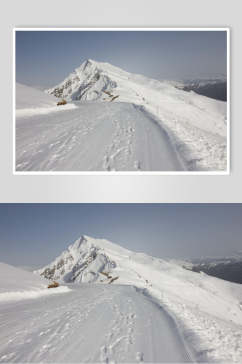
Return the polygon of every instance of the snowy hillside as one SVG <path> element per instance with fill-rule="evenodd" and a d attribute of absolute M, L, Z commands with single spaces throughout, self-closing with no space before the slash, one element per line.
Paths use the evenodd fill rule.
<path fill-rule="evenodd" d="M 67 282 L 85 282 L 116 285 L 122 284 L 135 286 L 142 290 L 144 294 L 156 300 L 174 317 L 188 344 L 193 350 L 198 361 L 238 361 L 242 359 L 241 333 L 242 323 L 242 286 L 205 275 L 193 272 L 183 268 L 176 263 L 152 257 L 142 253 L 135 253 L 102 239 L 94 239 L 86 236 L 82 236 L 49 265 L 37 272 L 49 278 Z"/>
<path fill-rule="evenodd" d="M 53 95 L 49 95 L 42 91 L 22 84 L 16 83 L 16 116 L 19 117 L 37 115 L 43 114 L 47 114 L 53 112 L 60 111 L 63 110 L 56 105 L 58 101 Z M 69 105 L 65 105 L 65 109 L 69 109 L 75 106 L 71 104 Z"/>
<path fill-rule="evenodd" d="M 126 103 L 83 102 L 78 104 L 75 110 L 66 110 L 66 105 L 58 112 L 53 112 L 46 115 L 36 115 L 32 117 L 17 118 L 16 127 L 16 170 L 21 171 L 149 171 L 181 171 L 185 169 L 184 165 L 169 138 L 167 133 L 154 119 L 132 104 Z"/>
<path fill-rule="evenodd" d="M 29 86 L 18 83 L 16 83 L 16 110 L 22 109 L 39 108 L 44 108 L 56 106 L 56 98 L 52 96 L 47 95 L 47 94 L 40 90 L 38 90 Z"/>
<path fill-rule="evenodd" d="M 53 295 L 35 300 L 27 300 L 16 303 L 0 303 L 1 326 L 0 337 L 0 362 L 19 363 L 111 363 L 172 362 L 176 363 L 191 362 L 192 357 L 184 342 L 171 317 L 155 303 L 132 286 L 88 285 L 83 284 L 72 288 L 69 294 Z"/>
<path fill-rule="evenodd" d="M 21 269 L 0 262 L 0 303 L 6 301 L 28 299 L 32 298 L 36 298 L 54 293 L 59 293 L 68 291 L 68 287 L 60 287 L 55 290 L 48 290 L 48 281 L 43 278 Z"/>

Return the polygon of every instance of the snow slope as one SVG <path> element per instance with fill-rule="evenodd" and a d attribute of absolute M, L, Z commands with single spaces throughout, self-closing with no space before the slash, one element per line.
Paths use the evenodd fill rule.
<path fill-rule="evenodd" d="M 197 361 L 214 362 L 240 362 L 242 358 L 242 286 L 200 273 L 196 273 L 183 268 L 176 263 L 152 257 L 142 253 L 135 253 L 102 239 L 94 239 L 83 235 L 49 265 L 36 272 L 49 278 L 67 282 L 85 282 L 116 285 L 124 284 L 138 287 L 145 296 L 165 308 L 175 320 L 187 344 L 192 348 Z"/>
<path fill-rule="evenodd" d="M 169 132 L 178 150 L 186 162 L 189 170 L 218 169 L 225 169 L 226 161 L 226 102 L 214 100 L 194 93 L 190 93 L 177 89 L 167 82 L 163 82 L 127 72 L 110 64 L 87 60 L 64 80 L 63 82 L 51 89 L 47 90 L 48 93 L 57 96 L 63 96 L 70 100 L 94 100 L 98 101 L 109 102 L 113 97 L 117 97 L 113 102 L 131 102 L 137 105 L 140 105 L 157 117 L 159 121 Z"/>
<path fill-rule="evenodd" d="M 76 104 L 76 109 L 59 112 L 45 115 L 18 118 L 16 125 L 16 170 L 21 171 L 139 171 L 171 171 L 177 171 L 184 170 L 184 165 L 175 150 L 166 132 L 154 119 L 132 104 L 128 103 L 106 103 L 87 102 Z"/>
<path fill-rule="evenodd" d="M 16 83 L 16 110 L 22 109 L 39 108 L 43 107 L 44 108 L 56 106 L 56 98 L 43 92 L 43 91 L 33 88 L 29 86 L 18 83 Z"/>
<path fill-rule="evenodd" d="M 0 304 L 1 323 L 0 340 L 0 362 L 26 362 L 63 363 L 88 362 L 92 363 L 103 362 L 131 363 L 140 362 L 191 362 L 191 356 L 184 343 L 172 319 L 157 305 L 132 286 L 115 285 L 82 285 L 74 287 L 67 295 L 57 295 L 13 304 Z"/>
<path fill-rule="evenodd" d="M 49 95 L 42 91 L 22 84 L 16 83 L 16 109 L 15 113 L 17 118 L 20 117 L 36 115 L 49 114 L 49 113 L 63 111 L 63 107 L 58 107 L 57 104 L 58 100 L 53 96 Z M 67 109 L 71 109 L 75 107 L 72 103 L 64 106 L 65 110 Z"/>
<path fill-rule="evenodd" d="M 6 301 L 19 300 L 33 298 L 37 298 L 44 295 L 50 295 L 48 294 L 67 292 L 69 288 L 65 287 L 59 287 L 54 290 L 48 289 L 47 287 L 49 283 L 47 280 L 34 274 L 18 268 L 0 262 L 0 303 Z"/>

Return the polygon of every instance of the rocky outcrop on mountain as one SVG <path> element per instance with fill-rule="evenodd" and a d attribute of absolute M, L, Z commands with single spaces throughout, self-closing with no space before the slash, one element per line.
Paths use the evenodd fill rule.
<path fill-rule="evenodd" d="M 46 92 L 59 98 L 64 98 L 74 100 L 95 100 L 103 98 L 104 96 L 103 92 L 110 92 L 117 86 L 116 82 L 111 79 L 105 71 L 102 66 L 102 64 L 91 60 L 86 60 L 81 66 L 77 68 L 62 82 L 58 85 L 53 88 L 47 90 Z"/>
<path fill-rule="evenodd" d="M 60 280 L 66 282 L 92 282 L 104 280 L 102 272 L 110 272 L 116 267 L 116 263 L 108 255 L 100 245 L 100 239 L 93 239 L 86 236 L 81 236 L 81 238 L 79 239 L 51 263 L 43 268 L 35 272 L 50 280 Z M 110 275 L 110 279 L 114 278 Z"/>

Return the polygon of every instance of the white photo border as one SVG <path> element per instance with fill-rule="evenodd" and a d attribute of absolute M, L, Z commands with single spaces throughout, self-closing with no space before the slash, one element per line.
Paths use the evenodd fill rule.
<path fill-rule="evenodd" d="M 230 65 L 231 46 L 230 43 L 230 27 L 226 26 L 226 27 L 167 27 L 160 28 L 154 27 L 147 27 L 143 28 L 137 27 L 132 28 L 128 27 L 121 28 L 111 27 L 82 27 L 78 28 L 74 27 L 65 27 L 61 28 L 57 27 L 14 27 L 12 32 L 13 38 L 13 95 L 12 93 L 13 101 L 13 175 L 74 175 L 93 176 L 97 175 L 120 176 L 124 175 L 133 176 L 139 176 L 144 175 L 148 176 L 175 175 L 187 175 L 191 176 L 204 175 L 230 175 L 231 169 L 231 120 L 230 122 L 231 114 L 231 88 Z M 227 169 L 224 171 L 136 171 L 107 171 L 109 172 L 101 171 L 16 171 L 16 116 L 15 112 L 16 104 L 16 31 L 226 31 L 227 37 L 227 135 L 226 139 L 227 143 Z"/>

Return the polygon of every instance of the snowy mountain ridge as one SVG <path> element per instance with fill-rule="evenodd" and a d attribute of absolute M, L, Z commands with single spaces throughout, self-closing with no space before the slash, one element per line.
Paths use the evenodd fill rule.
<path fill-rule="evenodd" d="M 157 114 L 157 107 L 161 106 L 166 107 L 165 103 L 171 103 L 174 110 L 174 104 L 189 105 L 199 106 L 202 100 L 206 102 L 206 112 L 225 111 L 225 103 L 221 103 L 210 99 L 204 100 L 200 97 L 196 98 L 192 97 L 193 101 L 191 103 L 191 97 L 188 93 L 176 88 L 172 82 L 153 79 L 142 75 L 128 72 L 120 68 L 106 62 L 99 62 L 89 59 L 85 61 L 71 73 L 60 83 L 54 87 L 46 90 L 48 94 L 74 101 L 80 100 L 83 101 L 103 101 L 130 102 L 150 108 L 151 111 Z"/>
<path fill-rule="evenodd" d="M 110 283 L 111 278 L 118 277 L 115 283 L 130 284 L 137 284 L 142 286 L 144 282 L 148 285 L 148 280 L 137 273 L 135 266 L 154 264 L 154 266 L 161 264 L 170 264 L 158 258 L 154 258 L 144 253 L 133 252 L 109 241 L 105 239 L 99 239 L 90 237 L 86 235 L 83 235 L 78 239 L 65 250 L 52 262 L 46 266 L 33 272 L 48 279 L 57 280 L 63 283 Z"/>
<path fill-rule="evenodd" d="M 222 298 L 225 291 L 229 290 L 239 296 L 241 295 L 241 304 L 242 302 L 242 286 L 229 282 L 224 281 L 216 278 L 184 269 L 181 265 L 172 260 L 166 260 L 150 256 L 144 253 L 133 252 L 109 241 L 104 239 L 98 239 L 83 235 L 72 244 L 50 264 L 34 272 L 48 279 L 55 279 L 67 283 L 110 283 L 102 273 L 104 273 L 111 277 L 119 277 L 113 284 L 126 284 L 149 289 L 163 291 L 178 297 L 190 302 L 194 302 L 194 295 L 191 297 L 191 291 L 197 290 L 197 296 L 200 300 L 199 304 L 202 305 L 202 299 L 206 285 L 215 287 L 211 290 Z M 213 307 L 213 313 L 217 316 L 219 311 L 217 307 Z M 207 305 L 204 300 L 204 310 Z"/>
<path fill-rule="evenodd" d="M 57 97 L 63 97 L 69 100 L 96 101 L 96 100 L 105 101 L 111 101 L 112 97 L 118 96 L 118 101 L 124 101 L 129 102 L 131 101 L 139 103 L 146 100 L 132 87 L 132 83 L 139 85 L 148 86 L 161 91 L 165 88 L 170 88 L 169 83 L 163 83 L 157 80 L 148 78 L 144 76 L 130 73 L 110 64 L 106 62 L 99 62 L 89 59 L 84 62 L 64 79 L 61 83 L 54 87 L 46 90 L 46 92 Z M 115 94 L 111 96 L 107 93 Z"/>

